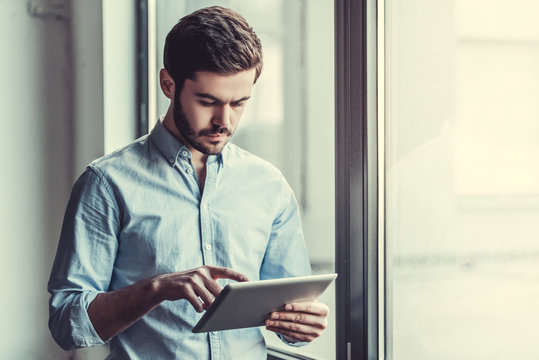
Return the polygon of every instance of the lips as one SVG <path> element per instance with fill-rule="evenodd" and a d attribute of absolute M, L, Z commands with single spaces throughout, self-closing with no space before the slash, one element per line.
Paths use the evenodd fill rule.
<path fill-rule="evenodd" d="M 219 139 L 229 137 L 231 136 L 231 132 L 227 129 L 226 128 L 222 128 L 222 129 L 215 131 L 214 129 L 213 131 L 203 130 L 199 133 L 199 136 L 206 136 L 213 139 Z"/>
<path fill-rule="evenodd" d="M 218 139 L 222 138 L 226 136 L 226 134 L 206 134 L 208 135 L 204 135 L 206 136 L 213 139 Z"/>

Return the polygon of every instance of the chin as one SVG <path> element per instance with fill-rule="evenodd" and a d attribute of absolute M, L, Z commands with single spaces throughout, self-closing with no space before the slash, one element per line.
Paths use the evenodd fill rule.
<path fill-rule="evenodd" d="M 194 148 L 205 155 L 217 155 L 221 153 L 226 143 L 225 144 L 213 145 L 206 145 L 198 144 L 200 145 Z"/>

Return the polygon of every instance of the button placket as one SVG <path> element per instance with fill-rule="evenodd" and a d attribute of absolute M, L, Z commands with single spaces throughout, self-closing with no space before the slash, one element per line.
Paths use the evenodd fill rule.
<path fill-rule="evenodd" d="M 212 250 L 213 249 L 212 242 L 212 234 L 210 216 L 209 207 L 207 203 L 203 201 L 200 207 L 201 221 L 202 229 L 201 239 L 203 256 L 205 265 L 216 265 L 215 260 L 214 254 Z"/>
<path fill-rule="evenodd" d="M 216 243 L 220 240 L 214 238 L 211 217 L 212 210 L 211 205 L 212 194 L 216 184 L 216 171 L 215 162 L 207 163 L 207 170 L 204 190 L 202 194 L 200 205 L 201 222 L 203 223 L 204 232 L 201 240 L 203 256 L 205 263 L 209 265 L 222 266 L 218 261 L 218 254 L 216 254 Z M 221 360 L 222 335 L 216 331 L 209 332 L 210 345 L 212 354 L 212 359 Z"/>
<path fill-rule="evenodd" d="M 201 248 L 203 253 L 203 257 L 206 265 L 214 265 L 218 266 L 217 259 L 215 252 L 215 248 L 211 218 L 211 205 L 210 203 L 211 195 L 215 186 L 215 170 L 214 163 L 207 163 L 207 169 L 205 186 L 199 206 L 201 217 L 201 221 L 203 232 L 201 239 Z"/>

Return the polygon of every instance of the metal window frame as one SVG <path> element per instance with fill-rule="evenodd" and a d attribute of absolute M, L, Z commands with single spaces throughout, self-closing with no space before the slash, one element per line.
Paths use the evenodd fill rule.
<path fill-rule="evenodd" d="M 379 317 L 379 289 L 378 208 L 379 197 L 378 178 L 377 60 L 377 0 L 335 0 L 336 120 L 336 172 L 336 269 L 338 273 L 336 301 L 337 321 L 336 347 L 337 359 L 378 359 L 380 354 Z"/>
<path fill-rule="evenodd" d="M 267 353 L 267 360 L 316 360 L 316 359 L 308 356 L 296 353 L 292 351 L 287 351 L 282 349 L 270 347 L 268 347 Z"/>
<path fill-rule="evenodd" d="M 149 95 L 148 72 L 149 68 L 148 25 L 148 0 L 136 0 L 136 55 L 136 102 L 137 106 L 136 133 L 137 138 L 148 133 L 149 127 L 148 107 L 149 105 Z"/>

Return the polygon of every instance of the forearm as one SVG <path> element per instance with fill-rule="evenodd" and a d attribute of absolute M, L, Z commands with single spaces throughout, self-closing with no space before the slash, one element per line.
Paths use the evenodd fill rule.
<path fill-rule="evenodd" d="M 99 294 L 88 307 L 88 315 L 97 333 L 101 339 L 105 341 L 119 334 L 130 326 L 161 303 L 163 300 L 158 291 L 159 283 L 158 278 L 148 278 L 121 289 Z"/>
<path fill-rule="evenodd" d="M 183 299 L 188 300 L 197 312 L 201 312 L 210 305 L 222 289 L 215 279 L 223 278 L 238 281 L 248 281 L 244 275 L 227 268 L 208 266 L 203 266 L 198 268 L 176 273 L 164 274 L 140 281 L 134 284 L 119 290 L 99 294 L 88 307 L 88 315 L 97 333 L 102 340 L 108 340 L 126 329 L 165 300 L 173 301 Z"/>

